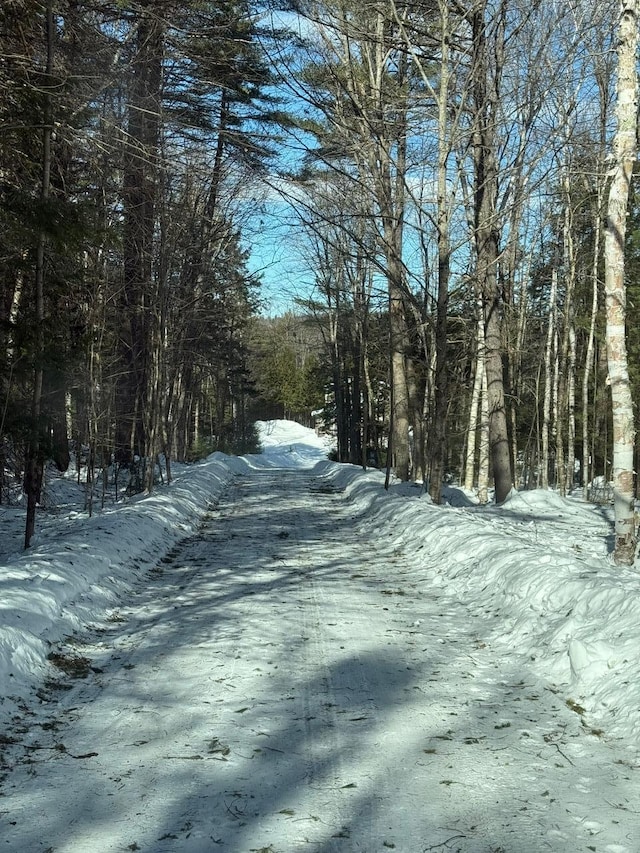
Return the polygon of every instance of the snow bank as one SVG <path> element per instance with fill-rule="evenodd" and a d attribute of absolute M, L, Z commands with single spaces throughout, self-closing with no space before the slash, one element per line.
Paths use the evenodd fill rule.
<path fill-rule="evenodd" d="M 54 530 L 38 536 L 34 547 L 10 559 L 0 571 L 0 709 L 4 713 L 13 711 L 37 681 L 45 677 L 48 670 L 47 657 L 52 644 L 104 615 L 132 586 L 140 569 L 154 565 L 178 541 L 192 533 L 233 474 L 223 454 L 215 454 L 203 463 L 183 468 L 182 472 L 173 482 L 150 495 L 121 503 L 90 518 L 75 512 L 72 525 L 64 524 L 64 530 L 57 535 Z"/>
<path fill-rule="evenodd" d="M 127 501 L 90 518 L 76 512 L 59 521 L 60 533 L 52 529 L 28 553 L 11 556 L 0 569 L 0 666 L 1 714 L 10 712 L 48 672 L 46 658 L 52 643 L 97 620 L 128 593 L 141 569 L 155 565 L 179 540 L 194 532 L 206 511 L 234 474 L 254 467 L 315 467 L 314 473 L 350 503 L 364 543 L 374 540 L 382 556 L 401 550 L 415 559 L 415 577 L 428 595 L 430 587 L 463 600 L 486 620 L 484 643 L 508 648 L 516 661 L 518 656 L 570 699 L 589 712 L 589 721 L 622 738 L 640 740 L 640 600 L 638 575 L 632 570 L 614 567 L 608 552 L 612 537 L 611 511 L 541 490 L 513 495 L 502 507 L 480 507 L 464 492 L 448 489 L 448 506 L 435 506 L 413 485 L 395 484 L 385 492 L 383 472 L 326 461 L 327 441 L 292 422 L 260 423 L 264 454 L 235 459 L 218 453 L 198 465 L 183 467 L 173 483 L 146 497 Z"/>
<path fill-rule="evenodd" d="M 487 641 L 505 646 L 535 668 L 541 676 L 588 712 L 592 723 L 596 721 L 617 737 L 640 740 L 640 583 L 637 571 L 614 566 L 607 550 L 613 522 L 608 511 L 543 490 L 514 494 L 502 507 L 439 507 L 416 495 L 416 500 L 382 490 L 384 476 L 379 472 L 365 472 L 355 466 L 333 466 L 325 464 L 321 474 L 345 494 L 368 534 L 387 536 L 389 553 L 401 549 L 414 552 L 424 571 L 425 593 L 432 583 L 470 604 L 487 619 Z"/>
<path fill-rule="evenodd" d="M 13 712 L 51 671 L 47 658 L 53 644 L 94 622 L 98 622 L 131 591 L 141 571 L 157 564 L 176 543 L 195 532 L 206 513 L 233 476 L 254 467 L 311 467 L 326 456 L 332 442 L 292 421 L 258 422 L 263 454 L 236 458 L 218 452 L 198 464 L 174 467 L 177 475 L 171 484 L 160 487 L 150 495 L 127 499 L 90 517 L 75 507 L 64 516 L 50 519 L 46 528 L 40 527 L 28 552 L 18 551 L 24 519 L 22 511 L 1 506 L 4 535 L 16 543 L 12 553 L 0 562 L 0 718 Z M 70 484 L 59 478 L 47 487 L 50 495 L 68 490 Z"/>

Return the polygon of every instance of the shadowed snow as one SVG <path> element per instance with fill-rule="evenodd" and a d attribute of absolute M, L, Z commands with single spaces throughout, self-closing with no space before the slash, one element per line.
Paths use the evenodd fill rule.
<path fill-rule="evenodd" d="M 473 494 L 448 486 L 445 506 L 436 506 L 411 483 L 384 490 L 384 473 L 327 461 L 327 441 L 293 422 L 260 423 L 264 453 L 235 459 L 218 453 L 198 464 L 177 467 L 175 481 L 148 496 L 128 499 L 87 517 L 80 486 L 61 477 L 49 483 L 50 509 L 42 511 L 33 548 L 21 553 L 22 509 L 2 506 L 0 661 L 6 774 L 0 840 L 12 852 L 96 853 L 128 849 L 159 853 L 344 851 L 420 853 L 424 850 L 520 853 L 599 851 L 635 853 L 640 832 L 640 654 L 640 599 L 637 574 L 611 563 L 611 511 L 541 490 L 512 495 L 503 506 L 479 507 Z"/>

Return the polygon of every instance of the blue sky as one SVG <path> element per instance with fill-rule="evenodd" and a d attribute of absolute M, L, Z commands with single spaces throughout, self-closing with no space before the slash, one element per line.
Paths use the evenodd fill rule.
<path fill-rule="evenodd" d="M 301 227 L 295 229 L 287 222 L 285 214 L 286 205 L 282 200 L 267 200 L 260 210 L 253 215 L 249 226 L 245 231 L 245 243 L 250 252 L 248 266 L 251 273 L 260 275 L 261 281 L 260 293 L 264 304 L 262 313 L 268 316 L 280 315 L 293 307 L 293 300 L 297 297 L 308 295 L 313 285 L 313 272 L 306 266 L 301 245 L 295 246 L 296 239 L 301 242 L 304 238 Z"/>

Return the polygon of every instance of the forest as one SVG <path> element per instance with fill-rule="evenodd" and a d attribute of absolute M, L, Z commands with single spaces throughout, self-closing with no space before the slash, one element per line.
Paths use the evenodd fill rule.
<path fill-rule="evenodd" d="M 0 500 L 25 495 L 27 548 L 33 534 L 44 470 L 50 463 L 65 472 L 72 461 L 90 486 L 109 475 L 142 492 L 171 477 L 171 462 L 195 460 L 215 450 L 240 453 L 256 450 L 255 419 L 285 415 L 335 432 L 337 461 L 386 467 L 389 476 L 422 482 L 436 503 L 446 480 L 477 490 L 480 502 L 504 500 L 512 488 L 582 489 L 585 499 L 616 502 L 616 558 L 628 564 L 635 556 L 636 439 L 640 377 L 640 192 L 634 169 L 637 129 L 637 0 L 280 0 L 3 0 L 0 14 Z M 288 311 L 273 317 L 249 260 L 263 221 L 276 216 L 309 286 L 298 289 Z"/>

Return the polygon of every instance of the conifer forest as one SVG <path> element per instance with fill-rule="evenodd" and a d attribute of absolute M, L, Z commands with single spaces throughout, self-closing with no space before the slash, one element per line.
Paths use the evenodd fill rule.
<path fill-rule="evenodd" d="M 640 398 L 640 184 L 636 176 L 638 0 L 130 0 L 2 0 L 0 15 L 0 500 L 24 500 L 28 548 L 47 466 L 75 470 L 89 486 L 119 482 L 121 491 L 148 491 L 171 478 L 171 463 L 197 460 L 216 450 L 240 454 L 258 449 L 254 421 L 283 416 L 335 432 L 337 461 L 376 465 L 400 480 L 420 480 L 436 503 L 447 480 L 477 491 L 480 501 L 504 501 L 512 489 L 552 488 L 615 504 L 617 563 L 632 563 L 636 548 L 637 402 Z M 288 276 L 252 260 L 271 235 L 290 260 Z"/>

